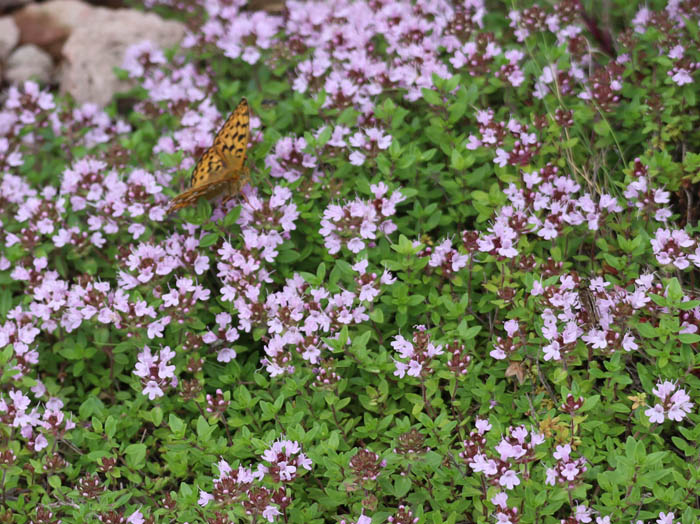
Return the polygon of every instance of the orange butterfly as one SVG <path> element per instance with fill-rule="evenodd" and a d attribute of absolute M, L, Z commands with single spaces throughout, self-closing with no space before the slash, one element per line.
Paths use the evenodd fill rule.
<path fill-rule="evenodd" d="M 215 136 L 213 145 L 206 150 L 195 166 L 191 179 L 191 187 L 171 200 L 167 213 L 171 213 L 184 207 L 196 204 L 199 197 L 212 198 L 225 191 L 227 200 L 238 194 L 243 186 L 249 181 L 248 170 L 244 165 L 250 133 L 249 128 L 250 115 L 247 101 L 244 97 Z"/>

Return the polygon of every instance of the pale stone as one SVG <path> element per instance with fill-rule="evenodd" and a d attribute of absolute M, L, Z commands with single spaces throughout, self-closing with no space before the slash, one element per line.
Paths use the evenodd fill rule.
<path fill-rule="evenodd" d="M 63 61 L 60 74 L 61 91 L 69 93 L 80 103 L 89 102 L 105 105 L 109 102 L 115 93 L 127 90 L 133 85 L 126 81 L 121 81 L 116 78 L 113 68 L 122 66 L 126 49 L 134 44 L 149 40 L 157 47 L 166 48 L 174 46 L 181 41 L 185 33 L 185 26 L 179 22 L 163 20 L 155 14 L 126 9 L 113 10 L 102 8 L 94 8 L 87 19 L 73 29 L 63 47 Z"/>
<path fill-rule="evenodd" d="M 36 80 L 42 83 L 47 83 L 51 81 L 53 76 L 54 68 L 53 62 L 49 54 L 34 45 L 28 44 L 19 47 L 13 51 L 7 60 L 5 66 L 4 77 L 8 82 L 17 84 L 25 82 L 27 80 Z"/>
<path fill-rule="evenodd" d="M 91 5 L 76 0 L 52 0 L 45 3 L 33 3 L 16 12 L 13 17 L 20 30 L 20 41 L 23 45 L 27 43 L 36 45 L 47 51 L 57 60 L 60 56 L 62 47 L 72 31 L 90 17 L 91 12 L 95 10 Z"/>
<path fill-rule="evenodd" d="M 19 37 L 20 35 L 19 30 L 12 17 L 0 17 L 0 61 L 4 61 L 10 54 L 12 50 L 16 47 L 19 42 Z"/>

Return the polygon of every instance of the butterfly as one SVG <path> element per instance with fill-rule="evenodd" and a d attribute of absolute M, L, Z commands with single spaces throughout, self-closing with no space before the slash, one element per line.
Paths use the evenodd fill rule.
<path fill-rule="evenodd" d="M 587 313 L 587 325 L 592 326 L 598 326 L 600 322 L 600 316 L 595 297 L 590 288 L 590 283 L 584 280 L 579 287 L 578 291 L 579 297 L 579 302 L 582 308 Z"/>
<path fill-rule="evenodd" d="M 184 207 L 196 204 L 199 197 L 212 198 L 226 192 L 226 201 L 236 195 L 249 180 L 248 171 L 244 164 L 250 134 L 249 127 L 250 115 L 247 101 L 244 97 L 228 118 L 216 135 L 212 146 L 205 151 L 195 166 L 191 178 L 191 188 L 173 198 L 169 205 L 168 214 Z"/>

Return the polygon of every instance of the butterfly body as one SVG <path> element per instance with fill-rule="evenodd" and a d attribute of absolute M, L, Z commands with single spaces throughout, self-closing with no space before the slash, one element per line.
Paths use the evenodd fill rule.
<path fill-rule="evenodd" d="M 191 187 L 174 198 L 170 203 L 168 213 L 195 204 L 200 197 L 210 199 L 225 193 L 227 199 L 235 196 L 248 181 L 248 171 L 244 166 L 249 136 L 249 124 L 250 118 L 247 100 L 243 98 L 216 135 L 212 146 L 205 151 L 195 166 L 191 178 Z"/>

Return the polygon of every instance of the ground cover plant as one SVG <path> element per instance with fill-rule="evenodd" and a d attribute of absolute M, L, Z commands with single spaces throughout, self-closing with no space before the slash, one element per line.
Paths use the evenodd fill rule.
<path fill-rule="evenodd" d="M 0 112 L 0 501 L 0 522 L 64 523 L 81 522 L 508 523 L 695 523 L 700 519 L 698 399 L 700 302 L 694 289 L 700 263 L 698 216 L 700 171 L 697 81 L 700 7 L 695 1 L 601 2 L 362 1 L 290 2 L 279 12 L 253 11 L 237 1 L 182 2 L 157 0 L 145 8 L 186 21 L 191 30 L 180 49 L 162 50 L 147 41 L 128 50 L 120 73 L 138 86 L 106 109 L 78 106 L 30 82 L 7 89 Z M 245 96 L 250 106 L 249 184 L 235 200 L 207 199 L 167 215 L 170 200 L 188 186 L 191 170 L 227 116 Z"/>

